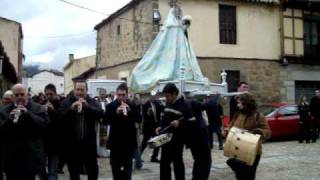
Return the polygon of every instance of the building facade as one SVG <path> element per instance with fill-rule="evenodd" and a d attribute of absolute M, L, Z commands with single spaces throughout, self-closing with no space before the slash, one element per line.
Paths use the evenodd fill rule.
<path fill-rule="evenodd" d="M 24 83 L 25 84 L 26 84 L 31 94 L 32 95 L 36 95 L 41 92 L 44 92 L 44 89 L 46 85 L 51 84 L 55 85 L 56 89 L 58 94 L 63 94 L 64 92 L 64 78 L 63 73 L 56 70 L 41 70 L 41 71 L 35 74 L 34 74 L 30 77 L 28 77 Z"/>
<path fill-rule="evenodd" d="M 67 94 L 72 90 L 73 90 L 74 85 L 73 82 L 73 78 L 74 78 L 89 70 L 90 69 L 95 67 L 96 65 L 96 57 L 95 55 L 81 58 L 75 59 L 73 54 L 70 54 L 69 57 L 69 62 L 64 67 L 64 93 Z"/>
<path fill-rule="evenodd" d="M 24 57 L 23 52 L 23 38 L 22 25 L 18 22 L 14 21 L 1 17 L 0 18 L 0 41 L 1 41 L 6 53 L 6 55 L 14 67 L 15 71 L 16 74 L 19 82 L 21 82 L 22 78 L 22 71 L 23 65 L 22 65 Z"/>
<path fill-rule="evenodd" d="M 311 6 L 302 6 L 303 1 L 293 3 L 289 1 L 283 2 L 276 0 L 266 1 L 262 0 L 254 2 L 250 0 L 243 1 L 191 0 L 170 1 L 166 0 L 133 0 L 127 5 L 96 26 L 97 34 L 97 66 L 96 77 L 105 76 L 110 79 L 126 79 L 137 62 L 141 59 L 144 53 L 150 45 L 156 33 L 163 22 L 171 6 L 176 3 L 183 11 L 183 15 L 191 15 L 192 23 L 188 33 L 203 73 L 213 82 L 221 82 L 220 72 L 224 69 L 228 72 L 229 91 L 236 91 L 236 86 L 239 81 L 245 81 L 249 82 L 251 89 L 256 95 L 260 102 L 275 102 L 284 101 L 295 102 L 302 93 L 310 94 L 314 88 L 319 88 L 320 76 L 320 66 L 313 59 L 309 64 L 306 59 L 310 59 L 306 52 L 313 53 L 315 60 L 318 54 L 316 50 L 319 46 L 313 46 L 306 43 L 311 38 L 314 42 L 320 38 L 315 32 L 319 33 L 319 29 L 315 30 L 310 29 L 320 26 L 314 24 L 308 27 L 306 21 L 312 20 L 311 25 L 317 20 L 319 11 L 316 7 L 318 3 L 311 3 Z M 158 24 L 156 13 L 161 14 L 161 20 Z M 309 30 L 310 37 L 304 38 Z M 309 85 L 313 87 L 310 90 Z"/>

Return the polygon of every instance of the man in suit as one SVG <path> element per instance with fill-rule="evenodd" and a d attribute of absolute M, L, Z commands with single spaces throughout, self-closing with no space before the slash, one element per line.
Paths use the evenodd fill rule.
<path fill-rule="evenodd" d="M 66 146 L 64 151 L 66 152 L 66 160 L 68 165 L 70 176 L 70 180 L 80 180 L 80 176 L 82 165 L 83 163 L 88 175 L 88 180 L 97 180 L 99 172 L 97 158 L 96 128 L 96 123 L 102 118 L 103 112 L 101 108 L 99 103 L 94 99 L 88 96 L 87 91 L 88 90 L 87 85 L 85 81 L 75 81 L 74 91 L 61 103 L 60 110 L 61 114 L 64 119 Z"/>
<path fill-rule="evenodd" d="M 118 86 L 116 91 L 117 99 L 107 105 L 106 112 L 106 124 L 110 125 L 110 131 L 108 143 L 108 147 L 110 150 L 110 163 L 112 168 L 113 180 L 131 180 L 132 172 L 132 160 L 134 156 L 134 153 L 137 147 L 137 143 L 136 128 L 135 123 L 140 120 L 138 107 L 132 102 L 128 98 L 128 86 L 124 83 Z"/>

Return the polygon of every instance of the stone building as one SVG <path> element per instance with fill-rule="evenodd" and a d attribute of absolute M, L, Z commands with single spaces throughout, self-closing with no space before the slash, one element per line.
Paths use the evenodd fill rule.
<path fill-rule="evenodd" d="M 189 31 L 189 35 L 203 73 L 213 82 L 220 82 L 220 73 L 223 69 L 227 70 L 229 87 L 230 91 L 236 91 L 236 85 L 240 80 L 249 82 L 252 90 L 261 102 L 282 101 L 294 102 L 302 94 L 310 95 L 315 88 L 320 88 L 319 53 L 319 17 L 319 1 L 299 1 L 259 0 L 255 1 L 249 0 L 181 0 L 176 3 L 183 11 L 184 15 L 191 15 L 193 20 Z M 133 0 L 96 26 L 97 34 L 97 64 L 95 76 L 111 79 L 126 79 L 135 65 L 141 58 L 151 43 L 170 8 L 177 1 L 167 0 Z M 159 14 L 162 19 L 159 21 Z"/>
<path fill-rule="evenodd" d="M 21 83 L 22 75 L 22 63 L 23 59 L 22 46 L 22 41 L 23 37 L 22 28 L 21 24 L 17 22 L 1 17 L 0 18 L 0 96 L 7 90 L 11 88 L 11 86 L 19 81 Z"/>
<path fill-rule="evenodd" d="M 10 61 L 4 48 L 1 41 L 0 42 L 0 94 L 1 98 L 3 94 L 6 90 L 10 89 L 13 84 L 17 83 L 18 77 L 17 79 L 17 74 L 15 73 L 15 69 L 13 65 Z"/>
<path fill-rule="evenodd" d="M 5 48 L 6 56 L 7 56 L 14 67 L 15 71 L 16 74 L 19 82 L 21 82 L 22 78 L 22 71 L 23 65 L 22 65 L 24 57 L 23 52 L 23 38 L 22 25 L 18 22 L 1 17 L 0 18 L 0 40 L 2 43 L 4 50 Z"/>
<path fill-rule="evenodd" d="M 96 61 L 96 57 L 95 55 L 81 58 L 75 59 L 73 54 L 70 54 L 69 57 L 69 61 L 64 67 L 64 93 L 67 94 L 72 90 L 73 90 L 74 85 L 73 82 L 73 78 L 74 78 L 89 70 L 90 69 L 95 67 Z"/>

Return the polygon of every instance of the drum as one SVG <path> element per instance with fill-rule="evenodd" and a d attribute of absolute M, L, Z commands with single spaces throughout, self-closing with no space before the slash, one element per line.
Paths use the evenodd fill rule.
<path fill-rule="evenodd" d="M 148 141 L 148 144 L 150 148 L 154 148 L 159 147 L 171 141 L 172 137 L 173 134 L 171 133 L 164 133 L 166 134 L 162 134 L 153 138 Z"/>
<path fill-rule="evenodd" d="M 232 127 L 230 130 L 225 143 L 224 148 L 224 155 L 227 157 L 236 159 L 246 163 L 247 165 L 252 166 L 254 163 L 256 156 L 258 152 L 258 149 L 261 145 L 261 136 L 250 133 L 246 130 L 235 127 Z"/>

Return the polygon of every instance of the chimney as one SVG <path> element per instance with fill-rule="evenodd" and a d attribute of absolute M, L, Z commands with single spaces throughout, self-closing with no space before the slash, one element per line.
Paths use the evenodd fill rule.
<path fill-rule="evenodd" d="M 74 60 L 74 54 L 69 54 L 69 59 L 70 61 Z"/>

